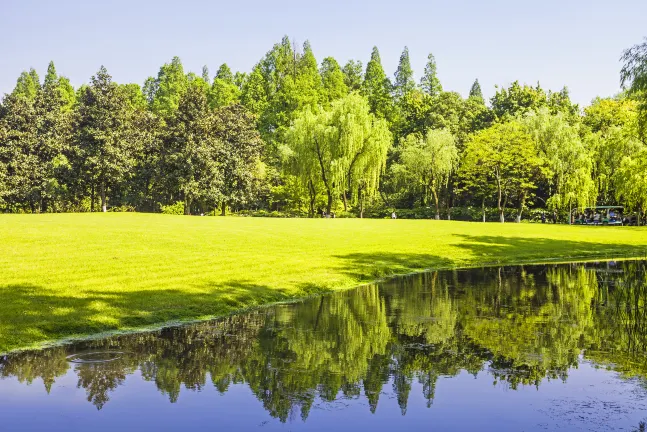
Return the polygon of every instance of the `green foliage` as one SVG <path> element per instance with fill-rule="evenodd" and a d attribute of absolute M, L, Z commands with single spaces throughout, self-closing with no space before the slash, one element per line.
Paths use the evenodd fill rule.
<path fill-rule="evenodd" d="M 437 68 L 435 58 L 431 52 L 428 56 L 427 63 L 420 83 L 421 87 L 425 93 L 431 96 L 437 96 L 443 91 L 442 86 L 437 76 Z"/>
<path fill-rule="evenodd" d="M 477 78 L 472 85 L 470 89 L 469 96 L 469 98 L 483 104 L 485 103 L 480 84 Z"/>
<path fill-rule="evenodd" d="M 423 205 L 430 194 L 433 198 L 436 210 L 436 219 L 440 219 L 440 211 L 439 198 L 442 188 L 446 187 L 453 172 L 457 169 L 459 160 L 455 137 L 447 129 L 442 130 L 429 130 L 423 139 L 415 134 L 407 136 L 401 145 L 400 156 L 401 166 L 396 166 L 393 170 L 403 177 L 401 181 L 405 183 L 415 184 L 422 188 Z"/>
<path fill-rule="evenodd" d="M 31 68 L 28 72 L 26 71 L 22 72 L 20 76 L 17 81 L 16 85 L 12 93 L 14 96 L 27 99 L 28 101 L 33 102 L 41 86 L 39 77 L 35 69 Z"/>
<path fill-rule="evenodd" d="M 178 201 L 172 204 L 166 205 L 164 205 L 160 204 L 160 210 L 162 214 L 177 215 L 184 215 L 185 213 L 185 203 L 182 201 Z"/>
<path fill-rule="evenodd" d="M 156 78 L 149 78 L 144 87 L 144 91 L 151 106 L 153 112 L 165 118 L 171 117 L 178 108 L 181 97 L 188 88 L 188 79 L 184 72 L 183 66 L 179 57 L 174 57 L 171 62 L 166 64 L 161 67 Z"/>
<path fill-rule="evenodd" d="M 328 197 L 327 212 L 331 212 L 335 196 L 346 191 L 357 192 L 356 198 L 363 202 L 364 197 L 373 195 L 377 188 L 380 176 L 385 167 L 387 152 L 392 138 L 384 120 L 379 119 L 370 113 L 368 102 L 359 94 L 352 94 L 332 103 L 331 109 L 314 112 L 307 109 L 298 116 L 287 135 L 287 146 L 284 151 L 292 173 L 300 178 L 303 184 L 307 186 L 311 192 L 311 213 L 313 208 L 316 191 L 322 184 Z"/>
<path fill-rule="evenodd" d="M 379 117 L 390 119 L 392 113 L 392 109 L 393 102 L 391 96 L 392 86 L 384 71 L 378 49 L 374 47 L 371 54 L 371 59 L 367 64 L 362 85 L 361 92 L 367 99 L 372 113 Z"/>
<path fill-rule="evenodd" d="M 415 82 L 413 76 L 413 71 L 411 67 L 408 47 L 405 47 L 400 57 L 399 63 L 395 75 L 395 79 L 393 87 L 396 99 L 399 99 L 410 92 L 415 88 Z"/>
<path fill-rule="evenodd" d="M 345 76 L 336 60 L 332 57 L 328 57 L 323 60 L 320 70 L 323 86 L 322 90 L 323 94 L 323 100 L 329 102 L 342 98 L 348 94 L 349 90 L 345 82 Z"/>
<path fill-rule="evenodd" d="M 349 91 L 359 91 L 361 88 L 363 80 L 363 66 L 361 61 L 349 60 L 342 69 L 344 76 L 344 82 Z"/>
<path fill-rule="evenodd" d="M 223 63 L 220 67 L 213 81 L 209 94 L 209 106 L 212 108 L 217 108 L 224 107 L 238 103 L 240 101 L 241 91 L 234 81 L 234 77 L 231 71 L 227 65 Z"/>

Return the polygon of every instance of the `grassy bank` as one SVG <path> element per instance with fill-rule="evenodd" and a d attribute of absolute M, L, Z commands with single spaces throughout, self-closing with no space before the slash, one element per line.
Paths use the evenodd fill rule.
<path fill-rule="evenodd" d="M 551 259 L 615 256 L 644 256 L 647 248 L 647 229 L 630 227 L 576 227 L 533 224 L 489 224 L 424 220 L 288 219 L 189 217 L 142 214 L 86 214 L 48 215 L 0 215 L 0 353 L 76 335 L 137 328 L 178 320 L 198 319 L 221 315 L 245 308 L 352 286 L 384 276 L 421 270 L 492 263 L 517 263 Z"/>

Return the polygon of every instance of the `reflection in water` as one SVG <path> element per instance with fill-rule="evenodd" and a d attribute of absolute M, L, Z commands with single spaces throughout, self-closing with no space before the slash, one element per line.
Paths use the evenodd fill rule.
<path fill-rule="evenodd" d="M 570 372 L 584 361 L 619 371 L 626 378 L 641 381 L 647 377 L 646 263 L 642 262 L 511 267 L 425 273 L 289 305 L 283 305 L 196 325 L 84 342 L 78 344 L 0 357 L 0 375 L 28 385 L 40 377 L 48 394 L 59 378 L 72 371 L 87 400 L 100 410 L 108 405 L 115 390 L 135 376 L 154 385 L 173 404 L 183 391 L 200 391 L 210 384 L 225 396 L 232 385 L 245 385 L 271 416 L 286 422 L 297 414 L 306 421 L 318 400 L 324 403 L 363 397 L 371 413 L 375 413 L 381 398 L 393 396 L 404 416 L 414 388 L 420 390 L 428 408 L 434 404 L 439 379 L 467 373 L 513 390 L 526 386 L 540 387 L 550 381 L 568 382 Z"/>

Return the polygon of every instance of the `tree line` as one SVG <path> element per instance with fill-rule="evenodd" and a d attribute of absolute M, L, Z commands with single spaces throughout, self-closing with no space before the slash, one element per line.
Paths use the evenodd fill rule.
<path fill-rule="evenodd" d="M 647 141 L 644 134 L 647 109 L 647 41 L 624 51 L 620 75 L 625 91 L 611 98 L 597 98 L 583 109 L 571 101 L 566 87 L 556 92 L 517 82 L 498 88 L 487 104 L 476 79 L 465 99 L 458 93 L 443 90 L 433 54 L 429 54 L 422 77 L 416 82 L 406 46 L 392 80 L 384 71 L 378 49 L 374 47 L 367 65 L 353 59 L 342 66 L 331 56 L 318 63 L 308 41 L 299 48 L 285 36 L 248 72 L 234 72 L 224 63 L 212 77 L 206 65 L 200 75 L 186 71 L 177 56 L 142 84 L 117 84 L 103 66 L 88 82 L 77 89 L 50 64 L 43 82 L 34 68 L 21 74 L 13 91 L 5 95 L 0 106 L 0 210 L 7 212 L 141 211 L 191 214 L 236 211 L 306 216 L 335 212 L 341 215 L 380 216 L 401 208 L 426 217 L 456 217 L 458 209 L 469 209 L 471 217 L 485 220 L 493 209 L 501 222 L 513 213 L 518 222 L 533 207 L 564 213 L 586 206 L 620 204 L 640 213 L 647 209 Z"/>

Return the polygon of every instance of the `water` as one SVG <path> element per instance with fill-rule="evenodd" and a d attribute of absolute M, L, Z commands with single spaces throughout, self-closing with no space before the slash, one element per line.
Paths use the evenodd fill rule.
<path fill-rule="evenodd" d="M 604 263 L 509 267 L 425 273 L 288 305 L 284 305 L 196 325 L 90 341 L 67 346 L 0 357 L 0 429 L 4 431 L 232 430 L 491 430 L 504 431 L 565 430 L 638 430 L 647 417 L 647 263 L 638 261 Z"/>

